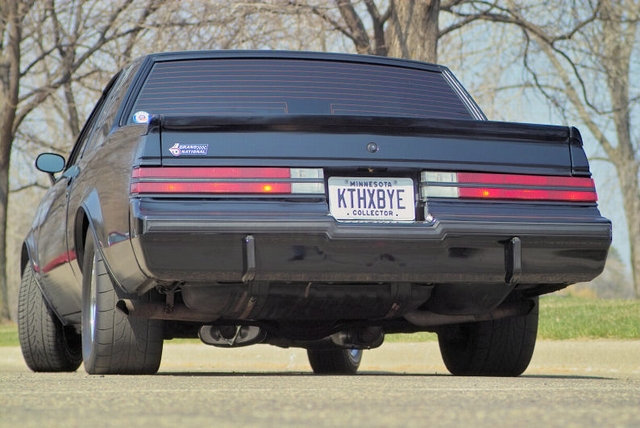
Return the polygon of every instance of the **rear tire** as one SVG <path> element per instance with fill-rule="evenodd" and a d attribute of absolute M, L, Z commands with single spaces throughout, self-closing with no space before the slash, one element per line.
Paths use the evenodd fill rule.
<path fill-rule="evenodd" d="M 50 308 L 44 298 L 35 278 L 32 266 L 29 262 L 23 272 L 19 293 L 18 312 L 18 329 L 20 345 L 25 362 L 30 369 L 36 372 L 75 372 L 82 362 L 81 339 L 73 326 L 64 326 L 60 320 Z"/>
<path fill-rule="evenodd" d="M 356 373 L 360 365 L 362 359 L 363 351 L 359 349 L 347 349 L 337 348 L 335 349 L 308 349 L 307 352 L 310 364 L 315 374 L 333 374 L 350 375 Z"/>
<path fill-rule="evenodd" d="M 92 232 L 88 232 L 85 246 L 83 268 L 82 346 L 85 370 L 90 374 L 155 374 L 159 368 L 161 360 L 164 334 L 162 321 L 130 317 L 116 309 L 116 302 L 125 295 L 119 288 L 115 288 L 100 252 L 96 249 Z"/>
<path fill-rule="evenodd" d="M 461 324 L 444 327 L 438 333 L 438 341 L 443 360 L 447 368 L 453 375 L 464 376 L 500 376 L 509 377 L 518 376 L 524 372 L 530 363 L 534 351 L 537 333 L 539 309 L 537 296 L 534 307 L 529 314 L 497 320 L 482 322 Z"/>

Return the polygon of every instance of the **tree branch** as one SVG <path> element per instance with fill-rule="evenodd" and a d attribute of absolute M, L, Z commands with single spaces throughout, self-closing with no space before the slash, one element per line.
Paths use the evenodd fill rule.
<path fill-rule="evenodd" d="M 353 5 L 350 0 L 335 0 L 336 5 L 338 8 L 339 12 L 350 31 L 352 35 L 351 39 L 355 42 L 356 51 L 360 54 L 371 54 L 372 50 L 371 41 L 362 21 L 356 12 Z"/>
<path fill-rule="evenodd" d="M 15 188 L 11 188 L 8 193 L 14 194 L 23 191 L 27 189 L 33 188 L 35 187 L 43 190 L 47 190 L 48 186 L 41 185 L 41 184 L 37 182 L 25 185 Z"/>

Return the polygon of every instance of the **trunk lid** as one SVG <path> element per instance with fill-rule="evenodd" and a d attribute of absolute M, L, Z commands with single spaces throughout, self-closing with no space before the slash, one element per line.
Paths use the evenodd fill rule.
<path fill-rule="evenodd" d="M 226 117 L 186 117 L 172 116 L 153 118 L 160 121 L 161 141 L 161 161 L 163 166 L 263 166 L 318 167 L 336 171 L 365 169 L 371 171 L 429 170 L 510 173 L 548 175 L 589 175 L 588 169 L 584 169 L 579 134 L 569 127 L 483 121 L 382 117 L 302 115 L 298 116 Z M 574 169 L 573 158 L 577 161 Z"/>

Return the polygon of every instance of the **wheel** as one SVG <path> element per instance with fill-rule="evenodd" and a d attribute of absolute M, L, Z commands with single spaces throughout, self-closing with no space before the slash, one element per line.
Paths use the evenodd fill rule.
<path fill-rule="evenodd" d="M 310 364 L 315 374 L 355 374 L 359 367 L 362 359 L 363 351 L 359 349 L 347 349 L 337 348 L 335 349 L 308 349 L 307 352 Z"/>
<path fill-rule="evenodd" d="M 454 325 L 445 327 L 438 332 L 438 341 L 443 360 L 447 368 L 453 375 L 468 376 L 518 376 L 524 372 L 528 366 L 534 351 L 538 325 L 538 297 L 530 314 L 497 320 Z"/>
<path fill-rule="evenodd" d="M 73 326 L 64 326 L 46 302 L 36 281 L 31 264 L 27 264 L 23 272 L 19 293 L 18 312 L 18 325 L 19 341 L 24 359 L 28 367 L 35 372 L 74 372 L 82 362 L 81 339 Z"/>
<path fill-rule="evenodd" d="M 86 240 L 83 264 L 82 329 L 82 351 L 85 369 L 90 374 L 152 374 L 157 372 L 161 361 L 164 334 L 162 321 L 130 317 L 115 308 L 120 297 L 125 297 L 121 290 L 114 286 L 100 253 L 95 247 L 93 235 L 90 230 Z"/>

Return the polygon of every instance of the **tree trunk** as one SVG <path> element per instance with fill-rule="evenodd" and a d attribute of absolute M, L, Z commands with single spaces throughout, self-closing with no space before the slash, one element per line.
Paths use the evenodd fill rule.
<path fill-rule="evenodd" d="M 633 283 L 635 292 L 635 297 L 640 300 L 640 192 L 638 180 L 639 164 L 636 159 L 614 159 L 615 164 L 623 200 L 624 211 L 627 223 L 628 233 L 630 248 L 630 257 Z"/>
<path fill-rule="evenodd" d="M 640 298 L 640 202 L 639 177 L 640 161 L 636 156 L 637 141 L 634 145 L 632 133 L 631 110 L 633 102 L 631 98 L 631 64 L 633 51 L 636 41 L 638 24 L 626 16 L 628 5 L 609 0 L 601 2 L 602 33 L 594 45 L 600 44 L 600 61 L 604 69 L 611 105 L 611 113 L 617 140 L 617 147 L 606 150 L 610 159 L 616 167 L 628 230 L 632 276 L 636 298 Z"/>
<path fill-rule="evenodd" d="M 7 2 L 0 10 L 1 18 L 4 22 L 4 34 L 0 33 L 0 37 L 5 38 L 6 44 L 1 51 L 0 62 L 0 207 L 0 322 L 10 319 L 8 288 L 6 270 L 6 251 L 8 200 L 9 186 L 9 171 L 11 148 L 15 131 L 14 126 L 17 111 L 20 71 L 19 67 L 20 63 L 21 23 L 18 8 L 18 4 L 14 2 Z"/>
<path fill-rule="evenodd" d="M 438 21 L 440 6 L 440 0 L 391 0 L 392 12 L 385 35 L 386 37 L 389 56 L 435 63 L 437 62 L 437 46 L 439 30 Z"/>
<path fill-rule="evenodd" d="M 1 283 L 0 308 L 0 323 L 11 320 L 9 300 L 6 263 L 7 259 L 6 249 L 6 245 L 0 245 L 0 279 Z M 8 191 L 8 169 L 3 164 L 0 168 L 0 240 L 6 243 L 7 235 Z M 4 146 L 4 140 L 0 144 Z"/>

